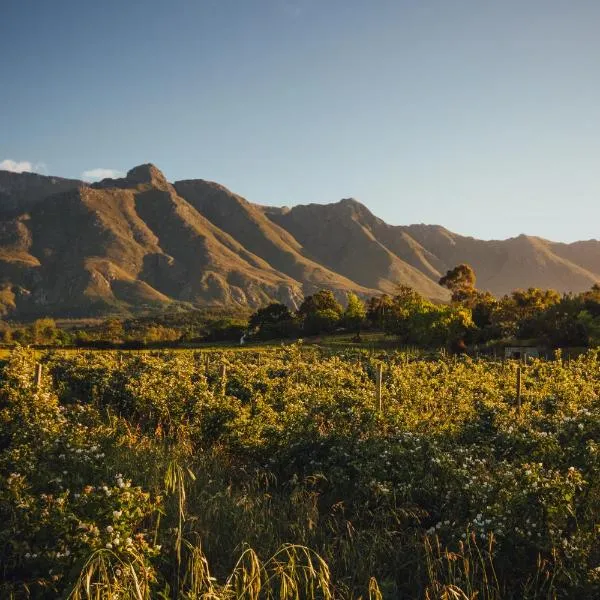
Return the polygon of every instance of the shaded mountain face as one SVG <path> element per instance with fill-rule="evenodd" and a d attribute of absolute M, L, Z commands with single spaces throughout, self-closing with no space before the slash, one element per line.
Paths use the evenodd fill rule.
<path fill-rule="evenodd" d="M 460 263 L 469 263 L 477 274 L 477 287 L 500 296 L 517 289 L 532 287 L 556 290 L 560 293 L 585 291 L 600 280 L 600 241 L 594 240 L 569 244 L 559 244 L 536 237 L 523 235 L 505 240 L 485 241 L 455 234 L 438 226 L 415 225 L 404 227 L 395 227 L 391 229 L 404 232 L 430 252 L 437 260 L 430 263 L 436 265 L 438 272 L 443 273 Z"/>
<path fill-rule="evenodd" d="M 376 293 L 378 289 L 363 285 L 329 268 L 322 261 L 313 260 L 294 236 L 267 217 L 261 209 L 217 184 L 201 180 L 178 181 L 174 185 L 178 194 L 215 225 L 236 239 L 248 250 L 282 273 L 302 283 L 305 295 L 323 288 L 330 289 L 343 298 L 348 291 L 352 290 L 365 295 Z"/>
<path fill-rule="evenodd" d="M 271 220 L 289 232 L 301 245 L 305 253 L 315 261 L 366 287 L 376 289 L 392 294 L 399 283 L 409 285 L 424 295 L 437 300 L 447 299 L 447 292 L 428 276 L 392 251 L 376 234 L 378 220 L 362 205 L 354 200 L 343 200 L 336 204 L 299 206 L 287 211 L 273 211 L 265 210 Z"/>
<path fill-rule="evenodd" d="M 328 205 L 308 205 L 285 209 L 255 205 L 217 184 L 199 179 L 170 183 L 153 164 L 137 166 L 120 179 L 106 179 L 91 185 L 76 180 L 0 171 L 0 313 L 7 317 L 23 318 L 43 315 L 84 316 L 133 313 L 145 308 L 159 309 L 178 302 L 187 306 L 248 306 L 255 308 L 277 300 L 295 308 L 304 296 L 324 287 L 332 290 L 341 299 L 351 290 L 365 297 L 383 292 L 394 293 L 398 284 L 409 285 L 424 295 L 440 301 L 448 300 L 448 291 L 436 284 L 441 275 L 462 261 L 471 264 L 478 275 L 478 287 L 500 295 L 519 287 L 548 287 L 563 291 L 580 291 L 600 280 L 600 241 L 561 244 L 527 236 L 501 241 L 483 241 L 454 234 L 436 225 L 391 226 L 374 216 L 365 206 L 351 199 Z"/>
<path fill-rule="evenodd" d="M 9 216 L 16 216 L 30 210 L 40 201 L 53 194 L 78 188 L 85 185 L 83 181 L 55 177 L 51 177 L 28 172 L 18 173 L 0 170 L 0 218 L 5 218 Z"/>
<path fill-rule="evenodd" d="M 144 308 L 160 308 L 176 301 L 193 305 L 242 305 L 259 306 L 274 300 L 296 305 L 302 299 L 302 284 L 279 272 L 212 223 L 181 197 L 153 165 L 143 165 L 131 170 L 124 179 L 102 181 L 91 186 L 82 184 L 60 193 L 50 195 L 32 205 L 28 211 L 0 221 L 0 310 L 5 314 L 23 317 L 45 314 L 71 316 L 126 313 Z"/>

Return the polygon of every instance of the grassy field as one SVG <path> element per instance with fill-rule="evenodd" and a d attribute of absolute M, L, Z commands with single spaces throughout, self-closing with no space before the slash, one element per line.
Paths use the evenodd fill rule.
<path fill-rule="evenodd" d="M 399 345 L 396 339 L 379 332 L 369 332 L 361 335 L 361 341 L 356 343 L 354 334 L 343 333 L 303 338 L 300 343 L 307 347 L 329 348 L 338 350 L 353 349 L 369 351 L 399 349 Z M 168 348 L 172 352 L 207 351 L 237 351 L 246 352 L 272 350 L 298 343 L 298 340 L 283 339 L 285 340 L 268 340 L 264 341 L 256 340 L 243 344 L 236 342 L 209 342 L 183 345 L 180 347 Z M 88 352 L 105 352 L 105 349 L 67 348 L 55 347 L 51 352 L 69 354 L 80 354 Z M 123 349 L 118 352 L 134 354 L 167 350 L 167 348 L 153 347 L 138 349 Z M 0 348 L 0 360 L 7 360 L 15 346 L 6 345 Z M 35 349 L 36 355 L 41 358 L 49 351 L 45 349 Z"/>
<path fill-rule="evenodd" d="M 448 598 L 487 599 L 600 598 L 600 358 L 594 350 L 572 361 L 538 361 L 527 365 L 453 357 L 419 358 L 416 353 L 387 351 L 372 340 L 373 349 L 351 347 L 335 336 L 312 344 L 169 352 L 13 352 L 4 368 L 0 387 L 0 544 L 0 598 L 176 598 L 180 599 L 277 598 Z M 522 369 L 521 406 L 516 405 L 516 366 Z M 36 380 L 38 362 L 43 364 L 42 379 Z"/>

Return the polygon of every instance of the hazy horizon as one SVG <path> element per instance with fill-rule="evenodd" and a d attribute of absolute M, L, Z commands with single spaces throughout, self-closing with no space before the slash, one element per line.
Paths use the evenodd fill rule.
<path fill-rule="evenodd" d="M 0 167 L 89 180 L 119 174 L 140 163 L 154 162 L 170 180 L 201 178 L 218 182 L 255 203 L 275 206 L 333 202 L 353 196 L 390 225 L 438 224 L 454 232 L 483 239 L 504 239 L 524 233 L 559 242 L 598 239 L 600 183 L 596 173 L 600 146 L 600 82 L 598 78 L 600 5 L 594 1 L 538 0 L 485 3 L 473 0 L 445 2 L 339 0 L 185 1 L 105 2 L 99 5 L 65 0 L 59 4 L 7 2 L 0 23 L 0 78 L 4 103 L 0 116 Z"/>

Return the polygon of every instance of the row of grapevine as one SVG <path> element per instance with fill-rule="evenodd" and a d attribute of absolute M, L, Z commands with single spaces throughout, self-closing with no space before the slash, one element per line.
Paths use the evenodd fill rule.
<path fill-rule="evenodd" d="M 600 594 L 600 356 L 594 350 L 572 361 L 537 361 L 521 367 L 520 410 L 516 400 L 516 363 L 450 357 L 424 358 L 399 352 L 368 353 L 358 350 L 331 352 L 295 345 L 259 352 L 48 353 L 41 358 L 25 348 L 14 351 L 3 370 L 0 385 L 0 596 L 18 598 L 241 598 L 597 598 Z"/>

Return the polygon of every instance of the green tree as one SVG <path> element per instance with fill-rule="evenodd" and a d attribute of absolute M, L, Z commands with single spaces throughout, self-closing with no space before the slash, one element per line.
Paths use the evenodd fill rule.
<path fill-rule="evenodd" d="M 589 311 L 585 310 L 579 313 L 577 317 L 576 322 L 583 330 L 585 332 L 586 342 L 590 347 L 596 347 L 600 346 L 600 316 L 594 316 Z"/>
<path fill-rule="evenodd" d="M 560 302 L 561 296 L 555 290 L 545 290 L 537 288 L 529 288 L 525 290 L 516 290 L 501 299 L 497 310 L 494 315 L 494 321 L 503 337 L 510 336 L 515 336 L 521 339 L 527 339 L 540 337 L 540 318 L 543 312 Z"/>
<path fill-rule="evenodd" d="M 364 303 L 354 292 L 348 292 L 347 297 L 347 305 L 343 315 L 343 321 L 346 327 L 347 327 L 353 331 L 359 332 L 364 324 L 367 310 Z"/>
<path fill-rule="evenodd" d="M 491 293 L 475 290 L 468 299 L 463 300 L 460 305 L 471 310 L 472 319 L 474 327 L 470 333 L 470 341 L 478 343 L 486 342 L 501 337 L 501 332 L 495 321 L 495 315 L 499 307 L 498 299 L 494 297 Z"/>
<path fill-rule="evenodd" d="M 339 319 L 343 313 L 343 309 L 340 303 L 336 299 L 333 293 L 329 290 L 320 290 L 314 294 L 306 297 L 299 308 L 298 313 L 301 317 L 305 317 L 311 314 L 314 314 L 319 311 L 330 310 L 336 313 Z"/>
<path fill-rule="evenodd" d="M 273 303 L 258 310 L 250 316 L 249 323 L 250 328 L 258 330 L 258 336 L 263 339 L 272 339 L 290 337 L 296 334 L 298 330 L 296 319 L 287 306 L 280 303 Z"/>
<path fill-rule="evenodd" d="M 588 312 L 594 317 L 600 316 L 600 285 L 594 284 L 590 290 L 581 294 L 580 297 L 583 302 L 584 309 Z"/>
<path fill-rule="evenodd" d="M 392 297 L 384 293 L 382 296 L 372 297 L 368 300 L 366 307 L 366 318 L 372 326 L 383 330 L 385 327 L 385 322 L 387 315 L 391 310 L 393 305 L 393 301 Z"/>
<path fill-rule="evenodd" d="M 426 300 L 417 292 L 409 286 L 399 284 L 396 295 L 391 299 L 391 305 L 386 313 L 383 323 L 385 331 L 399 336 L 404 342 L 408 343 L 412 341 L 414 322 L 411 322 L 416 318 L 422 318 L 432 304 Z"/>
<path fill-rule="evenodd" d="M 279 303 L 272 303 L 267 306 L 259 309 L 249 317 L 249 325 L 253 328 L 257 327 L 259 328 L 265 325 L 272 325 L 277 324 L 283 321 L 289 321 L 294 317 L 286 305 Z"/>
<path fill-rule="evenodd" d="M 303 325 L 305 333 L 309 335 L 316 335 L 324 333 L 329 333 L 333 332 L 340 322 L 340 314 L 332 309 L 326 309 L 322 310 L 318 310 L 308 315 L 305 319 Z"/>
<path fill-rule="evenodd" d="M 31 326 L 32 338 L 34 344 L 44 344 L 49 345 L 54 343 L 57 339 L 59 332 L 54 319 L 48 318 L 36 319 Z"/>
<path fill-rule="evenodd" d="M 330 290 L 321 290 L 316 293 L 305 298 L 298 311 L 298 316 L 301 317 L 303 329 L 307 334 L 312 335 L 333 331 L 340 321 L 343 313 L 343 308 Z"/>
<path fill-rule="evenodd" d="M 107 319 L 103 324 L 101 334 L 100 334 L 103 340 L 113 343 L 120 343 L 124 340 L 125 334 L 124 327 L 122 321 L 115 319 Z"/>
<path fill-rule="evenodd" d="M 585 311 L 582 296 L 565 295 L 556 303 L 551 305 L 531 316 L 527 322 L 527 333 L 554 348 L 573 346 L 585 346 L 589 344 L 593 326 L 593 316 Z M 587 319 L 588 314 L 592 319 Z"/>
<path fill-rule="evenodd" d="M 463 263 L 448 271 L 439 281 L 440 285 L 449 289 L 452 293 L 452 302 L 462 302 L 469 299 L 475 291 L 476 277 L 474 271 L 471 266 Z"/>
<path fill-rule="evenodd" d="M 3 343 L 8 344 L 13 341 L 12 330 L 10 326 L 6 322 L 0 321 L 0 338 Z"/>
<path fill-rule="evenodd" d="M 159 324 L 150 326 L 144 331 L 143 342 L 148 344 L 166 342 L 173 342 L 180 339 L 180 333 L 174 328 L 169 328 Z"/>

